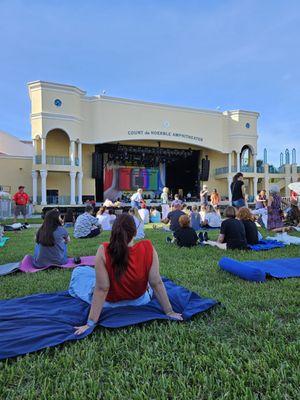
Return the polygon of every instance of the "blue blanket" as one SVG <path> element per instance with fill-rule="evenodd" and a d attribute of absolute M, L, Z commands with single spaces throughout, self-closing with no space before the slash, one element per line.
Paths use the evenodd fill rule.
<path fill-rule="evenodd" d="M 90 334 L 91 330 L 86 331 L 83 335 L 78 336 L 74 335 L 74 326 L 82 325 L 86 322 L 90 306 L 82 300 L 72 297 L 66 291 L 49 294 L 38 294 L 25 297 L 0 301 L 0 359 L 4 359 L 33 352 L 41 349 L 58 345 L 67 341 L 81 339 Z M 107 328 L 117 328 L 146 322 L 157 319 L 171 319 L 163 313 L 157 300 L 153 299 L 147 305 L 135 307 L 131 306 L 103 309 L 98 324 Z M 164 277 L 164 282 L 174 311 L 182 313 L 185 321 L 190 319 L 195 315 L 206 311 L 217 304 L 215 300 L 207 298 L 202 298 L 197 294 L 177 285 Z"/>
<path fill-rule="evenodd" d="M 220 268 L 237 276 L 243 279 L 251 281 L 261 282 L 265 282 L 268 276 L 276 278 L 287 278 L 300 277 L 300 258 L 290 258 L 274 259 L 259 261 L 240 261 L 225 257 L 223 257 L 219 262 Z"/>
<path fill-rule="evenodd" d="M 258 244 L 254 245 L 249 245 L 249 248 L 254 251 L 265 251 L 277 248 L 282 248 L 286 246 L 284 243 L 274 240 L 260 240 Z"/>

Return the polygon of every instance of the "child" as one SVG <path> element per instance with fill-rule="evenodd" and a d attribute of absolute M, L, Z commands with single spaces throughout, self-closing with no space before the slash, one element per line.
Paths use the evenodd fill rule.
<path fill-rule="evenodd" d="M 189 248 L 198 244 L 198 239 L 197 235 L 195 231 L 191 226 L 190 228 L 190 219 L 188 215 L 181 215 L 179 219 L 179 222 L 180 228 L 178 229 L 174 232 L 174 242 L 180 247 L 185 247 Z"/>
<path fill-rule="evenodd" d="M 217 213 L 215 208 L 211 205 L 209 205 L 207 209 L 207 212 L 205 216 L 205 219 L 202 225 L 209 228 L 220 228 L 221 226 L 221 216 Z"/>
<path fill-rule="evenodd" d="M 153 206 L 152 208 L 151 206 L 150 213 L 150 222 L 153 223 L 160 223 L 161 219 L 161 216 L 159 211 Z"/>
<path fill-rule="evenodd" d="M 207 209 L 206 205 L 201 205 L 200 212 L 199 212 L 201 220 L 201 224 L 204 223 L 207 210 Z"/>
<path fill-rule="evenodd" d="M 133 218 L 135 222 L 136 228 L 137 234 L 136 232 L 135 240 L 143 239 L 145 237 L 144 228 L 144 223 L 136 207 L 129 209 L 129 213 Z"/>
<path fill-rule="evenodd" d="M 70 240 L 69 234 L 63 226 L 62 227 L 63 221 L 57 208 L 47 212 L 45 215 L 44 221 L 42 225 L 39 229 L 36 236 L 36 243 L 33 260 L 33 263 L 36 268 L 41 268 L 54 265 L 62 265 L 66 264 L 68 260 L 67 253 L 67 244 Z"/>
<path fill-rule="evenodd" d="M 141 206 L 141 210 L 140 208 L 138 211 L 141 217 L 144 222 L 144 224 L 148 224 L 150 219 L 150 214 L 148 208 L 147 210 L 147 206 L 144 202 Z"/>
<path fill-rule="evenodd" d="M 200 230 L 200 215 L 198 211 L 198 208 L 195 204 L 193 207 L 192 205 L 192 210 L 190 216 L 191 222 L 191 226 L 195 231 Z"/>

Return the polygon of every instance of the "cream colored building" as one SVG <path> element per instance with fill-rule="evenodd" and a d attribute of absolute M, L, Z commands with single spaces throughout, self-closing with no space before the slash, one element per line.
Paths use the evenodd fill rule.
<path fill-rule="evenodd" d="M 298 179 L 300 175 L 294 155 L 291 164 L 287 158 L 285 165 L 275 170 L 271 169 L 266 160 L 264 165 L 257 166 L 257 141 L 258 137 L 257 122 L 259 114 L 251 111 L 233 110 L 224 112 L 173 106 L 106 96 L 87 96 L 86 92 L 74 86 L 41 81 L 36 81 L 28 84 L 31 107 L 31 131 L 34 152 L 32 164 L 26 175 L 26 179 L 32 178 L 32 203 L 44 205 L 52 203 L 77 205 L 82 203 L 83 196 L 89 196 L 101 201 L 96 189 L 96 181 L 92 176 L 92 156 L 100 145 L 115 144 L 126 146 L 145 148 L 178 149 L 199 152 L 199 161 L 206 156 L 210 161 L 210 172 L 207 184 L 211 190 L 216 187 L 224 198 L 230 199 L 230 184 L 235 173 L 241 170 L 244 174 L 247 193 L 253 197 L 261 186 L 268 190 L 270 181 L 276 181 L 288 195 L 287 184 Z M 184 169 L 184 160 L 181 161 Z"/>
<path fill-rule="evenodd" d="M 3 190 L 12 194 L 16 192 L 19 185 L 25 185 L 27 193 L 32 193 L 32 176 L 31 176 L 33 157 L 33 149 L 31 141 L 21 141 L 16 137 L 4 132 L 0 131 L 0 185 L 3 189 Z"/>

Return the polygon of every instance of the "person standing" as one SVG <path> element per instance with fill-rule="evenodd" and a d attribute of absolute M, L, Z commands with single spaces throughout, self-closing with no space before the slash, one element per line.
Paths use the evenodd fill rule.
<path fill-rule="evenodd" d="M 28 194 L 24 192 L 25 187 L 23 186 L 19 186 L 18 188 L 18 192 L 14 193 L 13 199 L 15 203 L 14 214 L 14 221 L 15 223 L 17 219 L 20 214 L 22 214 L 24 218 L 24 222 L 27 223 L 27 214 L 26 209 L 27 205 L 29 202 L 29 198 Z"/>
<path fill-rule="evenodd" d="M 161 201 L 162 215 L 162 219 L 166 219 L 169 212 L 168 196 L 169 190 L 167 187 L 164 187 L 161 196 Z"/>
<path fill-rule="evenodd" d="M 217 189 L 213 189 L 211 196 L 211 205 L 216 209 L 219 205 L 221 199 L 219 193 L 218 194 Z"/>
<path fill-rule="evenodd" d="M 233 181 L 231 184 L 232 202 L 232 206 L 236 207 L 238 209 L 242 207 L 246 206 L 245 197 L 245 189 L 243 179 L 243 175 L 240 171 L 233 177 Z"/>
<path fill-rule="evenodd" d="M 137 189 L 136 193 L 133 194 L 130 199 L 131 201 L 131 207 L 133 208 L 137 208 L 137 209 L 141 208 L 141 204 L 143 201 L 142 192 L 143 194 L 143 190 L 144 189 L 140 188 L 138 189 Z"/>
<path fill-rule="evenodd" d="M 283 214 L 283 212 L 281 208 L 281 201 L 280 190 L 278 185 L 272 185 L 269 190 L 270 196 L 269 194 L 267 209 L 268 215 L 267 228 L 269 231 L 280 232 L 284 231 Z"/>
<path fill-rule="evenodd" d="M 200 193 L 200 203 L 202 207 L 202 205 L 207 206 L 208 204 L 208 194 L 209 194 L 207 185 L 204 185 L 203 188 Z"/>

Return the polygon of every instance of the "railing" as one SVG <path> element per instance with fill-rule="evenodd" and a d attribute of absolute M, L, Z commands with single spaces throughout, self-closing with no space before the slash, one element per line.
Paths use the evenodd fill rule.
<path fill-rule="evenodd" d="M 283 171 L 281 167 L 279 168 L 275 168 L 274 166 L 270 165 L 269 166 L 269 173 L 272 174 L 280 174 L 284 173 L 284 168 Z"/>
<path fill-rule="evenodd" d="M 252 166 L 241 166 L 241 172 L 248 173 L 253 173 L 254 171 L 254 167 Z"/>
<path fill-rule="evenodd" d="M 259 166 L 258 168 L 257 166 L 257 173 L 264 173 L 264 167 L 263 166 Z"/>
<path fill-rule="evenodd" d="M 297 173 L 300 173 L 300 166 L 297 166 Z"/>
<path fill-rule="evenodd" d="M 63 205 L 70 204 L 70 196 L 49 196 L 49 194 L 46 198 L 47 205 Z M 41 196 L 38 196 L 37 199 L 37 203 L 40 204 L 42 199 Z"/>
<path fill-rule="evenodd" d="M 217 168 L 215 171 L 215 175 L 227 174 L 228 172 L 228 167 L 220 167 L 222 168 Z"/>
<path fill-rule="evenodd" d="M 71 161 L 70 157 L 60 156 L 46 156 L 46 164 L 53 165 L 64 165 L 69 166 L 71 165 Z M 37 155 L 36 157 L 35 155 L 35 163 L 38 164 L 42 164 L 42 159 L 41 155 Z M 79 158 L 75 158 L 75 166 L 79 166 Z"/>

